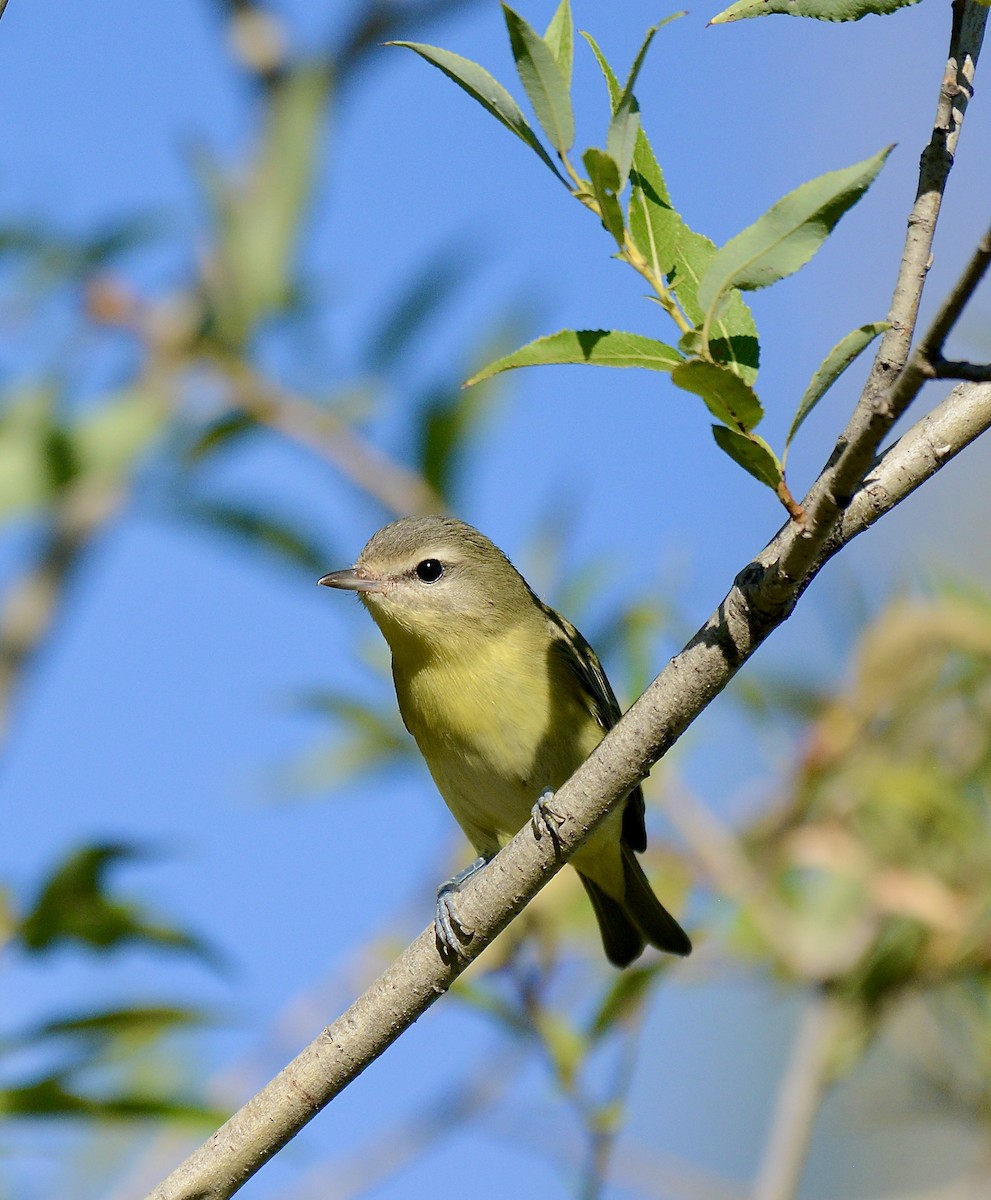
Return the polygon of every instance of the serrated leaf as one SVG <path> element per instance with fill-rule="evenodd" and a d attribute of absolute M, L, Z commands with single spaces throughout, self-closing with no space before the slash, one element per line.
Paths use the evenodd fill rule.
<path fill-rule="evenodd" d="M 561 0 L 544 34 L 544 40 L 551 50 L 569 88 L 571 84 L 573 61 L 574 29 L 569 0 Z"/>
<path fill-rule="evenodd" d="M 761 403 L 752 388 L 729 367 L 706 361 L 696 359 L 680 363 L 672 372 L 672 381 L 679 387 L 701 397 L 712 415 L 726 425 L 739 430 L 749 430 L 755 428 L 764 415 Z"/>
<path fill-rule="evenodd" d="M 777 14 L 810 18 L 834 22 L 856 21 L 869 14 L 885 15 L 918 2 L 918 0 L 739 0 L 711 19 L 709 24 L 713 25 L 766 15 Z"/>
<path fill-rule="evenodd" d="M 443 72 L 535 152 L 545 164 L 562 182 L 567 182 L 529 125 L 513 97 L 492 75 L 477 63 L 446 50 L 426 44 L 393 40 L 387 44 L 411 49 L 426 61 Z"/>
<path fill-rule="evenodd" d="M 722 296 L 734 288 L 748 290 L 765 287 L 797 271 L 814 256 L 843 214 L 858 201 L 879 173 L 890 151 L 888 147 L 872 157 L 850 167 L 827 173 L 801 186 L 778 201 L 754 223 L 724 245 L 713 257 L 699 285 L 698 300 L 708 323 Z"/>
<path fill-rule="evenodd" d="M 775 491 L 783 480 L 783 469 L 772 449 L 762 438 L 755 434 L 746 435 L 723 425 L 713 425 L 712 430 L 715 440 L 722 450 L 754 477 Z"/>
<path fill-rule="evenodd" d="M 631 190 L 627 220 L 631 238 L 658 278 L 662 278 L 675 294 L 687 318 L 698 325 L 705 315 L 697 301 L 698 285 L 717 249 L 709 239 L 691 230 L 673 207 L 661 169 L 645 132 L 641 127 L 637 134 L 630 180 Z M 756 326 L 749 308 L 739 293 L 734 293 L 711 327 L 709 355 L 713 360 L 728 365 L 750 384 L 755 381 L 759 362 L 759 348 Z M 614 112 L 623 92 L 614 73 L 594 39 L 583 31 L 582 35 L 590 46 L 606 81 Z"/>
<path fill-rule="evenodd" d="M 820 400 L 842 374 L 874 339 L 890 327 L 888 322 L 882 321 L 864 325 L 852 331 L 833 347 L 813 376 L 798 406 L 786 439 L 785 453 L 804 421 Z"/>
<path fill-rule="evenodd" d="M 622 92 L 619 84 L 618 79 L 592 35 L 583 30 L 580 33 L 592 50 L 609 89 L 610 97 L 611 111 L 615 112 Z"/>
<path fill-rule="evenodd" d="M 585 151 L 583 159 L 599 209 L 603 225 L 614 238 L 619 246 L 623 246 L 625 238 L 625 230 L 622 210 L 617 196 L 620 186 L 619 167 L 613 158 L 605 152 L 593 147 Z"/>
<path fill-rule="evenodd" d="M 640 131 L 640 110 L 635 97 L 631 92 L 624 96 L 612 119 L 607 133 L 606 148 L 607 153 L 617 164 L 619 175 L 619 191 L 624 187 L 629 177 L 632 165 L 637 136 Z"/>
<path fill-rule="evenodd" d="M 512 52 L 519 77 L 529 98 L 538 122 L 554 148 L 561 154 L 566 154 L 574 143 L 575 130 L 569 83 L 551 47 L 520 15 L 503 3 L 502 8 L 510 38 Z"/>
<path fill-rule="evenodd" d="M 634 333 L 605 330 L 563 330 L 538 339 L 495 361 L 467 380 L 464 386 L 468 387 L 507 370 L 527 366 L 573 364 L 614 367 L 637 367 L 660 371 L 670 371 L 685 360 L 677 350 L 659 341 Z"/>
<path fill-rule="evenodd" d="M 670 960 L 659 960 L 647 966 L 628 968 L 617 975 L 602 1000 L 590 1026 L 589 1036 L 592 1041 L 598 1041 L 615 1027 L 637 1013 L 647 996 L 650 988 L 660 973 L 667 969 Z"/>

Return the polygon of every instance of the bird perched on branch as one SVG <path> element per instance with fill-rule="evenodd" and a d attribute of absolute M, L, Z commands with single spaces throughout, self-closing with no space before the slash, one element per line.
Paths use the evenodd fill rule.
<path fill-rule="evenodd" d="M 552 793 L 577 769 L 622 714 L 595 652 L 573 625 L 539 599 L 503 553 L 475 528 L 449 517 L 401 518 L 378 531 L 364 547 L 354 567 L 325 575 L 318 583 L 356 592 L 389 643 L 399 708 L 440 792 L 480 858 L 439 888 L 435 927 L 444 954 L 459 953 L 456 891 L 529 821 L 552 831 L 559 818 L 551 804 Z M 634 852 L 646 849 L 643 793 L 638 785 L 620 808 L 613 811 L 571 859 L 595 910 L 607 958 L 621 968 L 637 958 L 647 943 L 674 954 L 687 955 L 692 947 L 686 934 L 653 893 Z"/>

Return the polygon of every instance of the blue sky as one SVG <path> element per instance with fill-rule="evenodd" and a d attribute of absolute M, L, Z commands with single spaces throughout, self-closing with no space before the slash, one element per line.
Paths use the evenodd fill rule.
<path fill-rule="evenodd" d="M 43 966 L 9 965 L 8 1018 L 162 994 L 219 1009 L 229 1020 L 190 1051 L 213 1072 L 255 1054 L 238 1091 L 259 1085 L 351 997 L 340 966 L 418 896 L 416 931 L 430 916 L 430 881 L 458 842 L 424 771 L 386 773 L 317 798 L 286 797 L 281 781 L 286 760 L 313 745 L 321 727 L 293 710 L 292 698 L 309 687 L 375 688 L 357 653 L 375 632 L 361 610 L 291 571 L 264 570 L 241 552 L 165 517 L 150 487 L 99 541 L 72 586 L 58 630 L 22 691 L 0 782 L 3 875 L 26 887 L 74 842 L 102 837 L 153 844 L 163 857 L 122 876 L 124 888 L 217 943 L 234 964 L 229 976 L 131 954 L 110 970 L 79 953 Z M 852 327 L 883 317 L 935 102 L 948 20 L 946 6 L 927 2 L 887 18 L 836 27 L 777 18 L 706 29 L 712 11 L 697 9 L 660 33 L 641 77 L 640 107 L 676 204 L 694 227 L 721 243 L 798 183 L 897 143 L 884 174 L 815 261 L 798 276 L 752 299 L 764 350 L 759 389 L 769 413 L 763 435 L 780 448 L 798 395 L 826 351 Z M 494 314 L 511 308 L 530 336 L 564 327 L 618 327 L 669 337 L 633 274 L 609 258 L 608 238 L 527 150 L 451 84 L 406 51 L 376 52 L 327 134 L 316 202 L 300 253 L 321 304 L 313 348 L 273 356 L 272 368 L 288 386 L 336 385 L 359 371 L 361 350 L 403 279 L 445 245 L 460 247 L 477 270 L 372 422 L 369 435 L 401 458 L 410 418 L 403 398 L 468 354 Z M 489 533 L 541 587 L 554 584 L 527 555 L 533 524 L 566 506 L 568 566 L 603 560 L 612 599 L 668 588 L 692 629 L 710 613 L 737 571 L 781 523 L 777 502 L 716 451 L 702 406 L 653 374 L 557 368 L 512 376 L 468 457 L 460 514 Z M 105 0 L 98 7 L 12 0 L 0 26 L 0 62 L 8 102 L 0 119 L 0 223 L 33 213 L 71 230 L 90 230 L 149 208 L 194 231 L 201 217 L 187 167 L 189 146 L 203 141 L 233 164 L 250 136 L 249 109 L 223 53 L 214 8 L 196 0 Z M 634 1097 L 633 1133 L 646 1144 L 745 1181 L 754 1168 L 789 1006 L 751 982 L 709 981 L 689 964 L 654 1005 Z M 819 679 L 836 679 L 849 643 L 851 592 L 875 605 L 891 590 L 951 573 L 988 582 L 989 548 L 962 519 L 986 494 L 988 447 L 976 447 L 828 570 L 759 661 Z M 484 1053 L 490 1034 L 477 1020 L 441 1004 L 242 1194 L 263 1199 L 297 1185 L 315 1164 L 380 1133 Z M 346 565 L 387 515 L 299 453 L 277 448 L 241 456 L 216 470 L 216 485 L 274 497 L 319 533 L 331 568 Z M 464 1133 L 373 1193 L 385 1199 L 433 1194 L 438 1172 L 470 1172 L 474 1195 L 568 1194 L 560 1171 L 492 1129 Z M 677 767 L 707 802 L 727 815 L 748 810 L 770 768 L 724 697 L 690 735 Z M 987 222 L 989 116 L 979 96 L 968 117 L 932 269 L 926 312 L 954 277 Z M 497 4 L 482 2 L 423 37 L 483 62 L 518 94 Z M 575 0 L 575 15 L 623 74 L 647 26 L 667 13 L 637 0 L 607 7 Z M 798 491 L 825 458 L 861 378 L 855 370 L 808 421 L 789 464 Z M 603 89 L 590 53 L 578 45 L 575 71 L 581 145 L 603 142 L 606 120 Z M 295 44 L 317 46 L 342 20 L 335 2 L 279 4 Z M 15 1163 L 22 1196 L 84 1196 L 42 1152 Z M 295 998 L 327 979 L 325 1002 L 258 1053 L 258 1043 Z M 954 352 L 987 357 L 987 291 L 960 329 Z M 181 278 L 181 261 L 166 252 L 136 267 L 139 285 L 161 292 Z M 33 348 L 15 335 L 0 362 L 15 377 Z M 553 8 L 544 0 L 520 7 L 540 27 Z M 738 1088 L 754 1079 L 759 1098 L 741 1112 Z M 822 1187 L 837 1181 L 836 1161 L 819 1163 Z"/>

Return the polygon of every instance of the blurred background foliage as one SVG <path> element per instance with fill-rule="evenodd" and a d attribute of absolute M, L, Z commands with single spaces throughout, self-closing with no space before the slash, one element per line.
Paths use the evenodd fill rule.
<path fill-rule="evenodd" d="M 17 700 L 59 625 L 75 576 L 120 513 L 143 506 L 177 525 L 235 541 L 264 570 L 295 570 L 302 584 L 351 557 L 362 538 L 350 528 L 338 548 L 259 487 L 218 485 L 217 464 L 266 438 L 287 444 L 393 514 L 462 509 L 468 458 L 499 410 L 498 384 L 460 390 L 461 379 L 532 332 L 523 300 L 491 312 L 472 345 L 450 346 L 442 372 L 425 362 L 425 338 L 473 286 L 473 255 L 448 244 L 395 286 L 392 305 L 368 333 L 357 373 L 312 363 L 319 387 L 289 389 L 277 364 L 305 347 L 318 312 L 343 302 L 309 277 L 299 251 L 331 125 L 338 120 L 374 46 L 436 24 L 466 0 L 357 1 L 324 55 L 295 53 L 277 13 L 243 0 L 214 4 L 216 34 L 242 74 L 249 147 L 233 165 L 201 143 L 187 146 L 186 163 L 200 199 L 200 226 L 177 231 L 166 212 L 132 215 L 87 236 L 0 215 L 1 314 L 21 366 L 0 380 L 0 509 L 5 587 L 0 606 L 0 707 L 7 736 L 17 738 Z M 866 623 L 840 687 L 814 689 L 753 671 L 736 694 L 759 732 L 778 722 L 794 748 L 774 763 L 747 827 L 732 831 L 686 789 L 675 760 L 656 771 L 647 795 L 657 826 L 645 865 L 677 912 L 689 902 L 698 938 L 696 978 L 768 977 L 802 1012 L 756 1190 L 763 1199 L 791 1195 L 826 1094 L 878 1087 L 886 1107 L 927 1128 L 936 1115 L 967 1130 L 969 1150 L 940 1197 L 987 1195 L 980 1164 L 991 1160 L 991 602 L 963 587 L 894 598 Z M 643 1026 L 673 963 L 650 959 L 619 975 L 605 967 L 581 892 L 562 874 L 453 990 L 452 1001 L 491 1029 L 490 1055 L 454 1086 L 335 1161 L 305 1171 L 284 1196 L 367 1194 L 458 1128 L 481 1120 L 548 1158 L 573 1193 L 594 1198 L 614 1183 L 626 1196 L 733 1197 L 740 1189 L 697 1164 L 652 1158 L 649 1147 L 613 1155 L 634 1073 L 655 1070 L 641 1055 Z M 0 1176 L 24 1154 L 63 1153 L 57 1130 L 70 1121 L 85 1134 L 72 1148 L 87 1195 L 131 1196 L 243 1095 L 236 1075 L 206 1078 L 193 1057 L 174 1056 L 175 1034 L 232 1018 L 162 996 L 87 1009 L 70 994 L 50 997 L 56 1016 L 0 1021 L 0 1107 L 7 1115 Z M 167 867 L 171 849 L 108 841 L 49 848 L 50 869 L 27 890 L 8 884 L 0 892 L 0 919 L 9 965 L 81 953 L 97 975 L 130 945 L 210 973 L 230 970 L 204 911 L 196 929 L 184 929 L 155 905 L 128 898 L 151 856 Z M 684 618 L 654 590 L 601 602 L 608 561 L 565 568 L 566 504 L 535 529 L 520 565 L 538 591 L 576 620 L 607 663 L 618 693 L 629 701 L 657 670 L 659 645 L 687 630 Z M 369 781 L 415 754 L 395 709 L 385 652 L 372 631 L 355 651 L 366 677 L 358 693 L 326 687 L 293 698 L 323 731 L 304 755 L 284 764 L 279 788 L 320 794 Z M 405 915 L 337 973 L 346 1000 L 421 920 L 435 880 L 450 873 L 447 847 Z M 129 280 L 130 260 L 182 238 L 186 276 L 166 291 L 145 294 Z M 410 427 L 399 454 L 368 434 L 369 424 L 422 355 L 421 385 L 405 398 Z M 336 1013 L 318 990 L 290 1022 L 313 1030 Z M 519 1107 L 538 1077 L 556 1099 Z"/>

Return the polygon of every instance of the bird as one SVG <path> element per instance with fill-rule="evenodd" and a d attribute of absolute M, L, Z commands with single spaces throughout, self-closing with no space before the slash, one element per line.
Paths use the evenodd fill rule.
<path fill-rule="evenodd" d="M 479 857 L 439 888 L 434 930 L 444 958 L 459 954 L 464 927 L 457 918 L 456 894 L 463 882 L 482 867 L 529 821 L 552 832 L 561 819 L 553 807 L 553 793 L 569 778 L 621 716 L 621 710 L 594 649 L 568 620 L 538 598 L 505 554 L 475 527 L 449 516 L 406 516 L 386 525 L 370 538 L 352 567 L 324 575 L 317 583 L 357 594 L 391 649 L 393 677 L 400 713 L 448 807 Z M 691 953 L 690 938 L 654 894 L 635 854 L 646 849 L 644 796 L 638 784 L 571 858 L 596 915 L 606 958 L 618 968 L 637 960 L 647 944 L 682 957 Z"/>

